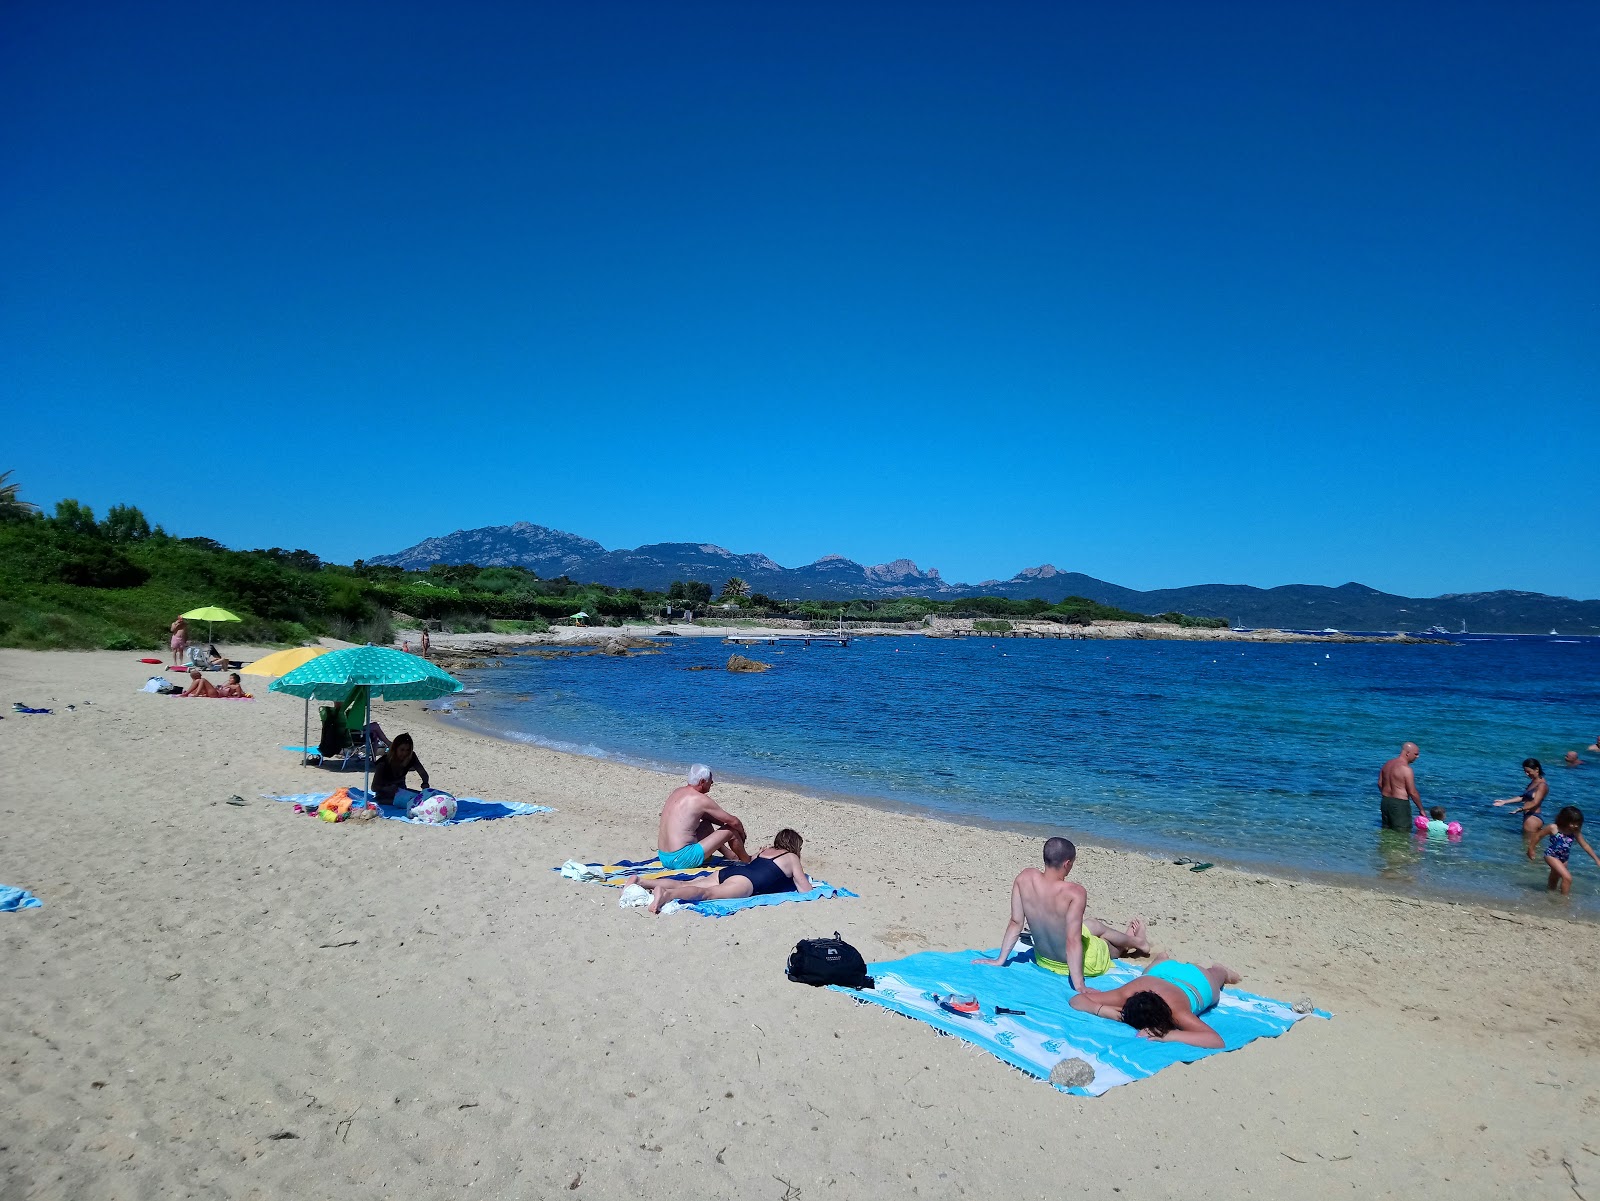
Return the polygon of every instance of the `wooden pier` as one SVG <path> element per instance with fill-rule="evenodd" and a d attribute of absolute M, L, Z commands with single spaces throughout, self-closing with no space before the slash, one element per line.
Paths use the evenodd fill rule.
<path fill-rule="evenodd" d="M 776 646 L 799 645 L 808 646 L 814 645 L 847 647 L 851 640 L 848 635 L 829 633 L 781 635 L 729 635 L 722 640 L 726 644 L 749 646 L 769 645 Z"/>

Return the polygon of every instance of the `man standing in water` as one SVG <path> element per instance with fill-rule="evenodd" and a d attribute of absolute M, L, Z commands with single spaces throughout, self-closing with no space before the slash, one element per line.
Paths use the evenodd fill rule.
<path fill-rule="evenodd" d="M 1412 764 L 1421 753 L 1416 743 L 1406 742 L 1402 747 L 1399 755 L 1385 763 L 1381 769 L 1378 783 L 1381 801 L 1381 826 L 1385 829 L 1404 831 L 1411 829 L 1412 817 L 1407 805 L 1414 805 L 1418 815 L 1426 816 L 1416 787 Z"/>
<path fill-rule="evenodd" d="M 665 803 L 658 824 L 658 856 L 664 866 L 675 871 L 699 868 L 721 850 L 742 863 L 751 862 L 745 846 L 746 831 L 741 820 L 721 808 L 708 795 L 713 783 L 712 769 L 702 763 L 690 768 L 687 784 L 674 790 Z"/>
<path fill-rule="evenodd" d="M 1042 868 L 1025 870 L 1015 878 L 1011 895 L 1011 914 L 997 958 L 973 960 L 979 965 L 1004 966 L 1026 923 L 1033 940 L 1035 967 L 1068 977 L 1074 990 L 1083 991 L 1085 976 L 1104 975 L 1116 958 L 1152 954 L 1142 919 L 1133 918 L 1124 933 L 1093 917 L 1085 918 L 1087 895 L 1083 886 L 1066 880 L 1075 863 L 1076 849 L 1070 840 L 1054 836 L 1044 843 Z"/>

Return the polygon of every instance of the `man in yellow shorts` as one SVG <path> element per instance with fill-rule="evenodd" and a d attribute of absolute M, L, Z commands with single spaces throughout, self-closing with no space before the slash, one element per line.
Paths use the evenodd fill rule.
<path fill-rule="evenodd" d="M 1083 991 L 1085 978 L 1105 974 L 1116 958 L 1150 957 L 1151 949 L 1142 918 L 1132 918 L 1124 932 L 1094 917 L 1085 917 L 1087 894 L 1083 886 L 1066 879 L 1075 864 L 1076 848 L 1067 838 L 1053 837 L 1044 842 L 1042 868 L 1024 870 L 1014 880 L 1011 895 L 1011 915 L 996 958 L 974 960 L 976 964 L 1004 966 L 1026 923 L 1034 944 L 1033 962 L 1037 967 L 1069 978 L 1073 990 Z"/>

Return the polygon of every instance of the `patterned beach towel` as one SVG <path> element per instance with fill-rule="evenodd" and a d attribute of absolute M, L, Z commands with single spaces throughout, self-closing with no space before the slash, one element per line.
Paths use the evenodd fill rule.
<path fill-rule="evenodd" d="M 620 860 L 613 863 L 587 863 L 573 859 L 554 870 L 571 879 L 598 883 L 621 889 L 630 875 L 650 880 L 668 879 L 682 881 L 696 880 L 712 876 L 724 867 L 735 866 L 735 861 L 718 857 L 699 868 L 682 871 L 667 869 L 657 857 L 634 861 Z M 713 918 L 729 916 L 744 909 L 833 898 L 857 898 L 858 894 L 844 888 L 834 886 L 812 877 L 813 889 L 805 893 L 792 892 L 734 899 L 718 899 L 695 902 L 671 902 L 662 912 L 688 911 Z"/>
<path fill-rule="evenodd" d="M 1191 1062 L 1240 1048 L 1259 1038 L 1280 1036 L 1305 1017 L 1283 1002 L 1227 988 L 1217 1006 L 1202 1017 L 1226 1040 L 1222 1051 L 1144 1039 L 1124 1024 L 1069 1008 L 1072 991 L 1066 979 L 1034 966 L 1030 953 L 1013 957 L 1003 969 L 972 964 L 974 958 L 994 956 L 997 950 L 923 953 L 867 966 L 877 985 L 874 990 L 843 990 L 861 1003 L 878 1005 L 934 1026 L 939 1031 L 967 1041 L 1030 1075 L 1046 1080 L 1058 1062 L 1079 1057 L 1094 1070 L 1091 1083 L 1061 1090 L 1078 1095 L 1097 1096 L 1114 1087 L 1151 1076 L 1171 1064 Z M 980 1012 L 969 1017 L 949 1010 L 933 998 L 965 993 L 979 998 Z M 1139 970 L 1119 961 L 1107 975 L 1097 978 L 1090 987 L 1114 988 L 1138 976 Z M 1024 1011 L 1022 1016 L 995 1013 L 995 1007 Z M 1314 1015 L 1326 1019 L 1332 1015 L 1319 1010 Z"/>
<path fill-rule="evenodd" d="M 516 816 L 540 814 L 554 812 L 551 807 L 514 802 L 488 801 L 476 798 L 457 798 L 457 812 L 455 818 L 443 823 L 431 823 L 415 821 L 392 807 L 379 806 L 379 814 L 383 819 L 422 825 L 442 825 L 449 826 Z M 296 802 L 313 808 L 333 794 L 329 791 L 286 795 L 262 794 L 267 799 L 285 802 Z M 350 796 L 359 802 L 368 795 L 358 788 L 350 788 Z"/>
<path fill-rule="evenodd" d="M 26 890 L 8 886 L 0 885 L 0 912 L 11 912 L 42 907 L 42 901 Z"/>

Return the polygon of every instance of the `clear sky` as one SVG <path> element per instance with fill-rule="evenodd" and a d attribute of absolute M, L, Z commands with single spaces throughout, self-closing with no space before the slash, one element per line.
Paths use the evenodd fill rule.
<path fill-rule="evenodd" d="M 13 0 L 0 9 L 0 469 L 13 468 L 28 500 L 137 503 L 174 533 L 307 549 L 344 562 L 459 528 L 529 519 L 618 545 L 707 540 L 795 565 L 834 551 L 870 563 L 906 555 L 956 581 L 1000 577 L 1045 561 L 1131 586 L 1361 582 L 1411 595 L 1508 587 L 1600 597 L 1600 84 L 1600 4 L 1433 4 L 439 3 L 103 4 Z"/>

